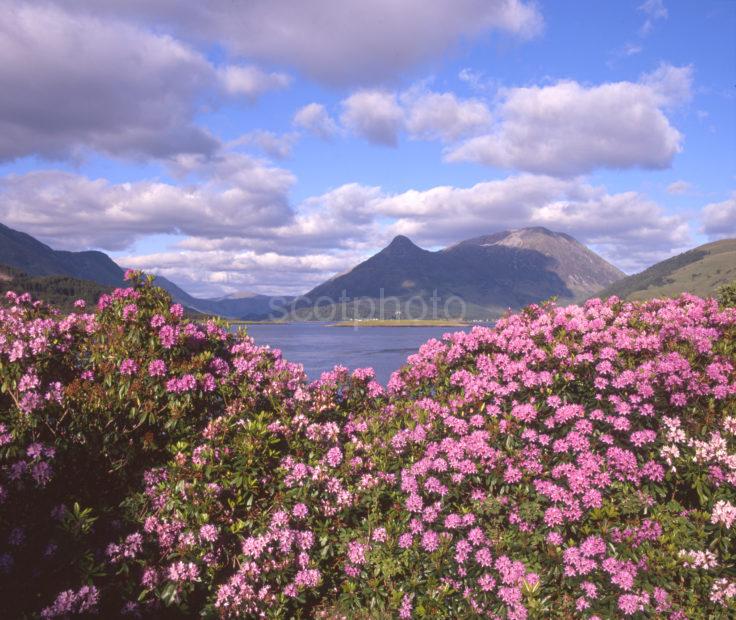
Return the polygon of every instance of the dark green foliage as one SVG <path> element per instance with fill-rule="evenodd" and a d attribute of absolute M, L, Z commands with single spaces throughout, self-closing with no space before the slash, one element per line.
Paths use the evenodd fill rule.
<path fill-rule="evenodd" d="M 66 276 L 32 276 L 14 268 L 0 265 L 0 294 L 10 290 L 18 292 L 29 292 L 34 299 L 39 299 L 58 307 L 63 311 L 70 311 L 75 301 L 82 299 L 89 305 L 95 304 L 100 295 L 111 291 L 112 287 L 104 286 L 88 280 L 84 280 Z"/>
<path fill-rule="evenodd" d="M 719 289 L 718 299 L 721 304 L 726 307 L 736 307 L 736 280 L 730 284 L 724 286 Z"/>

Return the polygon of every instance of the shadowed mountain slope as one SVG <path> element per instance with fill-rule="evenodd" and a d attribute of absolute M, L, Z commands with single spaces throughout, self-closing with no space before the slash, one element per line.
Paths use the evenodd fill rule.
<path fill-rule="evenodd" d="M 331 279 L 306 294 L 312 303 L 340 302 L 343 295 L 351 299 L 388 297 L 429 299 L 435 293 L 439 298 L 458 297 L 471 304 L 494 309 L 516 308 L 555 296 L 568 300 L 581 299 L 623 277 L 623 273 L 571 237 L 542 228 L 527 228 L 469 239 L 439 251 L 432 252 L 418 247 L 405 236 L 397 236 L 386 248 L 347 272 Z"/>

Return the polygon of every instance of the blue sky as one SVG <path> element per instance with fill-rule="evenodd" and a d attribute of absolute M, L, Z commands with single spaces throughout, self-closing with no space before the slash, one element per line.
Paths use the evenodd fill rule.
<path fill-rule="evenodd" d="M 529 225 L 542 225 L 574 236 L 629 273 L 703 242 L 736 234 L 736 3 L 730 0 L 561 1 L 483 0 L 268 1 L 80 0 L 28 2 L 8 0 L 0 10 L 0 221 L 62 249 L 103 249 L 123 264 L 163 273 L 195 294 L 212 295 L 243 290 L 297 294 L 379 250 L 396 234 L 406 234 L 422 247 L 439 248 L 470 236 Z"/>

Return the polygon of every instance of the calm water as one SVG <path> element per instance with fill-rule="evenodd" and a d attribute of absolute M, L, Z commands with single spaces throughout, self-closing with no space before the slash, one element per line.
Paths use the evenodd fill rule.
<path fill-rule="evenodd" d="M 322 372 L 330 370 L 338 363 L 351 369 L 369 366 L 374 368 L 378 380 L 385 385 L 391 374 L 403 364 L 408 356 L 416 352 L 421 344 L 432 338 L 440 338 L 444 333 L 471 328 L 451 327 L 334 327 L 318 323 L 295 323 L 279 325 L 249 325 L 247 330 L 257 343 L 281 349 L 285 358 L 290 361 L 301 363 L 310 379 L 317 379 Z"/>

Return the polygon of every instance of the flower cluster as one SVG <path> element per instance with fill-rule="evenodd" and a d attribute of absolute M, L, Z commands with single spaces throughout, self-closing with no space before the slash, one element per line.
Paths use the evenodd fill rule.
<path fill-rule="evenodd" d="M 736 311 L 692 296 L 641 303 L 592 300 L 579 307 L 532 306 L 487 328 L 478 327 L 427 342 L 382 388 L 369 369 L 336 368 L 310 384 L 300 366 L 214 321 L 187 321 L 181 307 L 133 271 L 129 287 L 100 298 L 97 312 L 61 316 L 24 296 L 10 295 L 0 313 L 0 590 L 15 616 L 130 613 L 146 617 L 195 614 L 207 617 L 289 617 L 508 618 L 657 618 L 673 620 L 734 617 L 736 602 Z"/>

